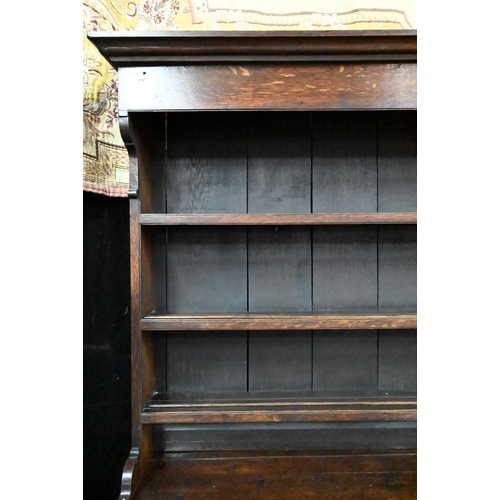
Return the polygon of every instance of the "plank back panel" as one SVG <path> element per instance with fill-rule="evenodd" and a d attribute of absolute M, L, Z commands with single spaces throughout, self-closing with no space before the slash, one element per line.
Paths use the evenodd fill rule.
<path fill-rule="evenodd" d="M 403 225 L 397 227 L 391 226 L 378 227 L 379 263 L 379 310 L 416 310 L 417 304 L 417 226 Z"/>
<path fill-rule="evenodd" d="M 212 332 L 208 334 L 203 332 L 175 333 L 171 332 L 167 336 L 167 350 L 166 355 L 167 377 L 166 382 L 167 390 L 171 392 L 203 392 L 246 391 L 247 387 L 247 337 L 246 332 Z"/>
<path fill-rule="evenodd" d="M 238 312 L 245 311 L 247 307 L 247 237 L 245 229 L 230 227 L 211 228 L 211 227 L 198 228 L 194 231 L 188 227 L 171 227 L 168 232 L 167 271 L 167 307 L 169 313 L 203 313 Z"/>
<path fill-rule="evenodd" d="M 384 331 L 380 330 L 379 335 L 379 390 L 402 391 L 417 391 L 417 334 L 416 330 L 390 330 Z"/>
<path fill-rule="evenodd" d="M 310 113 L 289 113 L 284 121 L 282 113 L 256 113 L 249 116 L 248 159 L 248 213 L 310 213 L 311 203 L 311 150 L 310 125 L 311 117 Z"/>
<path fill-rule="evenodd" d="M 246 127 L 244 118 L 240 114 L 190 113 L 168 113 L 167 118 L 168 139 L 167 164 L 167 213 L 246 213 Z"/>
<path fill-rule="evenodd" d="M 362 331 L 338 330 L 334 331 L 313 331 L 313 363 L 314 369 L 313 390 L 318 391 L 368 391 L 377 389 L 377 332 L 368 330 Z"/>
<path fill-rule="evenodd" d="M 369 113 L 349 113 L 333 112 L 331 113 L 315 113 L 313 125 L 313 195 L 312 204 L 314 213 L 361 212 L 377 212 L 377 154 L 376 115 Z"/>
<path fill-rule="evenodd" d="M 311 346 L 311 332 L 278 332 L 269 331 L 265 332 L 249 332 L 249 391 L 299 391 L 310 390 L 312 381 Z"/>
<path fill-rule="evenodd" d="M 248 229 L 248 259 L 249 311 L 256 312 L 276 312 L 311 311 L 311 229 L 307 227 L 274 227 L 253 227 Z"/>
<path fill-rule="evenodd" d="M 352 311 L 375 311 L 377 307 L 377 228 L 369 227 L 337 226 L 333 227 L 313 227 L 313 311 L 333 311 L 337 310 Z"/>
<path fill-rule="evenodd" d="M 379 192 L 378 203 L 380 212 L 388 212 L 395 211 L 408 212 L 417 210 L 417 111 L 402 111 L 400 112 L 382 113 L 378 114 L 378 130 L 379 156 L 378 173 L 379 177 L 378 188 Z"/>

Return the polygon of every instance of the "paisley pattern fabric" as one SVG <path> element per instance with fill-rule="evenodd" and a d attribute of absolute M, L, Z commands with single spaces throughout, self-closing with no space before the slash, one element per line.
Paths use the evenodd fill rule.
<path fill-rule="evenodd" d="M 126 196 L 128 188 L 128 155 L 120 136 L 118 122 L 117 73 L 100 55 L 95 47 L 87 39 L 86 34 L 90 31 L 147 30 L 239 30 L 273 30 L 416 29 L 416 0 L 275 0 L 271 3 L 267 0 L 86 0 L 83 5 L 83 186 L 85 190 L 112 196 Z"/>

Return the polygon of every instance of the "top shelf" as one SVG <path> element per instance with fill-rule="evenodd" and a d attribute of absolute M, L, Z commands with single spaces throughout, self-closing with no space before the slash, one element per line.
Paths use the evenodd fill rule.
<path fill-rule="evenodd" d="M 268 225 L 318 225 L 341 224 L 417 224 L 417 212 L 387 212 L 385 213 L 325 213 L 303 214 L 140 214 L 139 223 L 143 225 Z"/>

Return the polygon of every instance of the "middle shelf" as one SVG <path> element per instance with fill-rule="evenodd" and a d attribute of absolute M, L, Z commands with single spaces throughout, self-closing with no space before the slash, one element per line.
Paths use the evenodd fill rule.
<path fill-rule="evenodd" d="M 194 315 L 161 315 L 149 314 L 140 321 L 139 327 L 143 330 L 293 330 L 300 330 L 369 329 L 417 329 L 417 314 L 413 312 L 409 313 L 385 313 L 333 314 L 317 312 L 295 314 L 264 314 L 252 313 L 229 315 L 200 314 Z"/>
<path fill-rule="evenodd" d="M 321 422 L 350 421 L 395 421 L 416 420 L 416 393 L 394 393 L 375 391 L 370 393 L 353 394 L 319 393 L 314 394 L 303 392 L 288 393 L 284 392 L 258 393 L 238 393 L 205 395 L 199 394 L 190 395 L 180 394 L 157 393 L 146 404 L 141 414 L 141 421 L 148 424 L 161 423 L 283 422 Z"/>

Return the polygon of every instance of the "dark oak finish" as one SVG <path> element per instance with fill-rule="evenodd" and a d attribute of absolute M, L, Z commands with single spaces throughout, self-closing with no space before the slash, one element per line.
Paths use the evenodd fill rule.
<path fill-rule="evenodd" d="M 229 66 L 187 66 L 124 68 L 119 71 L 120 81 L 127 81 L 127 92 L 119 96 L 119 108 L 134 111 L 160 110 L 164 111 L 225 110 L 297 110 L 412 109 L 416 107 L 416 67 L 411 64 L 395 64 L 381 63 L 368 65 L 347 62 L 339 65 L 302 64 L 298 65 L 283 64 L 276 68 L 265 65 Z"/>
<path fill-rule="evenodd" d="M 87 35 L 92 42 L 98 46 L 101 53 L 115 68 L 141 66 L 145 64 L 165 66 L 195 63 L 225 63 L 246 61 L 257 62 L 302 61 L 319 60 L 325 62 L 352 60 L 366 61 L 391 60 L 416 62 L 417 43 L 416 30 L 399 30 L 377 31 L 367 30 L 365 31 L 321 31 L 296 33 L 275 31 L 255 32 L 187 32 L 181 33 L 173 31 L 145 32 L 92 32 Z"/>
<path fill-rule="evenodd" d="M 121 500 L 184 498 L 240 499 L 329 498 L 416 498 L 416 255 L 417 213 L 416 198 L 416 31 L 350 31 L 230 33 L 121 32 L 88 34 L 119 74 L 120 129 L 130 155 L 132 378 L 132 450 L 123 472 Z"/>
<path fill-rule="evenodd" d="M 417 430 L 415 420 L 376 422 L 375 421 L 363 422 L 344 421 L 322 422 L 290 422 L 210 423 L 180 424 L 154 424 L 153 446 L 155 451 L 174 452 L 219 451 L 253 451 L 272 450 L 280 453 L 287 452 L 318 450 L 329 452 L 333 450 L 378 450 L 383 442 L 388 449 L 406 450 L 415 447 Z"/>
<path fill-rule="evenodd" d="M 295 391 L 283 391 L 282 386 L 273 391 L 260 392 L 254 387 L 255 392 L 213 392 L 209 390 L 186 397 L 182 394 L 156 394 L 147 403 L 141 415 L 142 422 L 156 424 L 197 423 L 300 422 L 342 422 L 375 421 L 379 422 L 394 421 L 414 421 L 416 417 L 416 401 L 414 393 L 407 392 L 402 396 L 394 393 L 371 391 L 371 393 L 360 392 L 354 397 L 352 392 L 345 391 L 325 392 L 306 392 L 303 387 L 295 387 Z M 262 376 L 256 382 L 261 383 Z"/>
<path fill-rule="evenodd" d="M 220 423 L 233 422 L 300 422 L 304 421 L 313 422 L 348 421 L 399 421 L 416 419 L 416 411 L 412 404 L 409 408 L 401 408 L 400 406 L 377 408 L 364 407 L 358 408 L 351 406 L 347 409 L 338 407 L 328 408 L 322 407 L 318 408 L 312 407 L 302 408 L 290 407 L 250 409 L 246 408 L 230 408 L 214 406 L 209 409 L 201 409 L 197 408 L 192 410 L 166 409 L 160 412 L 147 411 L 141 414 L 141 421 L 146 424 L 167 423 L 190 423 L 201 422 L 205 423 L 212 422 Z"/>
<path fill-rule="evenodd" d="M 168 214 L 193 214 L 228 213 L 233 214 L 246 212 L 246 148 L 246 126 L 238 115 L 207 113 L 191 114 L 173 113 L 168 115 L 167 210 Z"/>
<path fill-rule="evenodd" d="M 141 500 L 154 500 L 172 498 L 182 498 L 186 500 L 197 500 L 203 498 L 231 500 L 266 498 L 272 500 L 304 499 L 329 500 L 333 498 L 358 499 L 390 499 L 405 500 L 416 499 L 416 452 L 412 450 L 406 451 L 379 450 L 371 452 L 286 452 L 255 452 L 251 453 L 237 452 L 158 454 L 150 463 L 139 492 Z"/>
<path fill-rule="evenodd" d="M 304 133 L 304 125 L 310 123 L 310 113 L 295 113 L 288 115 L 285 121 L 281 113 L 254 113 L 248 118 L 248 213 L 309 213 L 311 206 L 311 162 L 310 158 L 311 152 L 310 137 Z"/>
<path fill-rule="evenodd" d="M 325 213 L 303 214 L 276 214 L 272 213 L 264 214 L 160 214 L 141 214 L 138 221 L 143 225 L 191 225 L 195 226 L 208 225 L 269 225 L 273 226 L 280 225 L 323 225 L 346 224 L 358 224 L 362 225 L 373 224 L 417 224 L 417 212 L 387 212 L 385 213 Z"/>
<path fill-rule="evenodd" d="M 187 315 L 149 316 L 140 320 L 139 326 L 143 330 L 278 330 L 304 330 L 319 329 L 323 330 L 344 329 L 415 329 L 417 325 L 417 315 L 413 313 L 389 314 L 385 313 L 353 314 L 296 314 L 292 315 L 280 314 L 270 315 L 250 313 L 243 315 Z"/>

